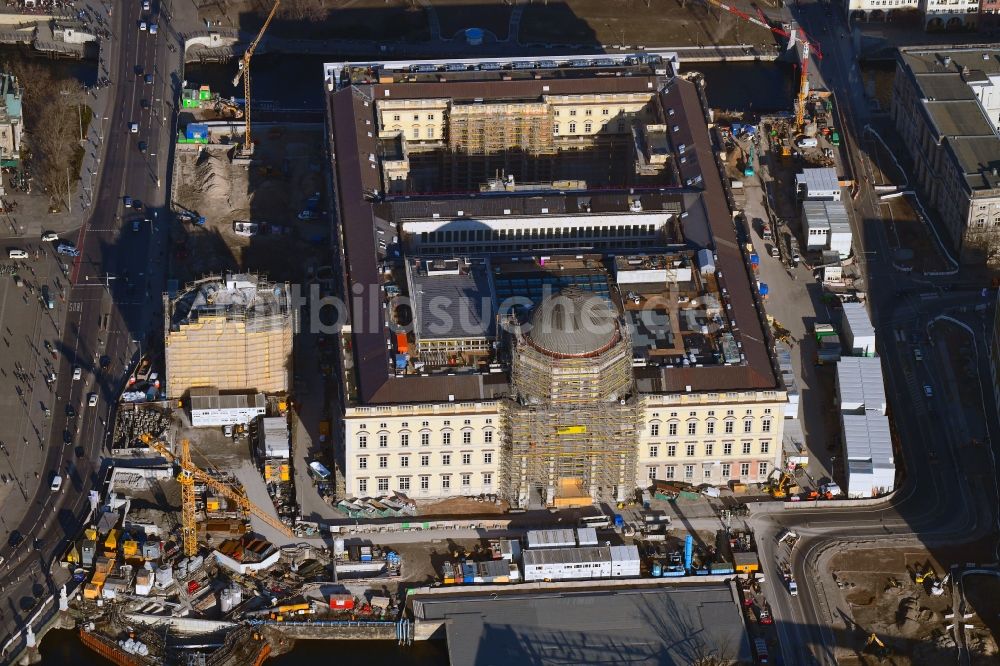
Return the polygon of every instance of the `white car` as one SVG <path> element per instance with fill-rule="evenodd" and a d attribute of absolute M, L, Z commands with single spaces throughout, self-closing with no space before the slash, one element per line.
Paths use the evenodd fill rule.
<path fill-rule="evenodd" d="M 42 235 L 41 240 L 45 242 L 54 242 L 59 240 L 59 235 L 54 232 L 47 232 Z"/>
<path fill-rule="evenodd" d="M 922 361 L 923 357 L 921 349 L 917 348 L 913 348 L 913 354 L 915 361 Z"/>
<path fill-rule="evenodd" d="M 134 122 L 130 122 L 129 124 L 129 128 L 131 133 L 138 133 L 139 127 L 138 123 Z"/>
<path fill-rule="evenodd" d="M 93 407 L 98 404 L 98 397 L 97 393 L 90 393 L 88 396 L 88 400 L 87 402 L 88 406 Z"/>
<path fill-rule="evenodd" d="M 142 5 L 144 11 L 149 11 L 150 9 L 150 1 L 148 0 L 143 0 Z"/>
<path fill-rule="evenodd" d="M 78 366 L 74 367 L 73 374 L 73 380 L 80 380 L 82 376 L 82 369 Z"/>
<path fill-rule="evenodd" d="M 146 31 L 147 29 L 147 25 L 146 21 L 140 21 L 139 26 L 139 30 L 142 31 Z"/>
<path fill-rule="evenodd" d="M 8 255 L 10 259 L 23 259 L 28 258 L 28 254 L 24 249 L 8 249 Z"/>

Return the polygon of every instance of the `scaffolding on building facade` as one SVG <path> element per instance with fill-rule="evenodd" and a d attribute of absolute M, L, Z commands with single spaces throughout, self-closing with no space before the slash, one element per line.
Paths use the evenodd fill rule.
<path fill-rule="evenodd" d="M 516 328 L 511 372 L 512 398 L 502 411 L 507 435 L 502 449 L 501 488 L 511 504 L 526 506 L 539 502 L 548 506 L 572 506 L 592 503 L 625 501 L 628 490 L 634 485 L 637 465 L 637 434 L 641 424 L 642 413 L 635 388 L 627 330 L 621 327 L 612 344 L 595 354 L 583 357 L 555 358 L 533 347 Z"/>

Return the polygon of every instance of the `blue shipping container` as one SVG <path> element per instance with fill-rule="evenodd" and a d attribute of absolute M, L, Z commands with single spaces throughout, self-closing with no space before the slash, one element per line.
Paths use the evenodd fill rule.
<path fill-rule="evenodd" d="M 208 139 L 208 126 L 205 124 L 199 124 L 191 123 L 186 128 L 186 138 L 191 139 Z"/>

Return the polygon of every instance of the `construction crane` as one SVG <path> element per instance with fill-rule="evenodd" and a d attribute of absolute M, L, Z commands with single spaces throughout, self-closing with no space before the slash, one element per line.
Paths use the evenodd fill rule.
<path fill-rule="evenodd" d="M 280 0 L 276 0 L 260 31 L 248 47 L 239 62 L 239 69 L 233 80 L 233 86 L 238 85 L 242 77 L 244 86 L 245 111 L 244 115 L 245 129 L 245 134 L 243 150 L 243 154 L 251 154 L 253 149 L 251 139 L 251 97 L 250 68 L 251 58 L 269 25 L 274 17 L 280 4 Z"/>
<path fill-rule="evenodd" d="M 198 553 L 194 484 L 201 483 L 207 486 L 217 493 L 232 501 L 246 513 L 251 513 L 287 537 L 294 537 L 294 533 L 283 523 L 274 517 L 267 511 L 249 500 L 243 492 L 222 481 L 217 479 L 198 467 L 191 461 L 189 440 L 183 439 L 180 443 L 181 452 L 179 457 L 168 450 L 164 443 L 153 439 L 150 435 L 146 434 L 140 438 L 145 444 L 179 466 L 180 470 L 178 480 L 182 488 L 182 540 L 185 556 L 194 556 Z"/>
<path fill-rule="evenodd" d="M 801 132 L 804 125 L 804 116 L 806 99 L 809 91 L 808 74 L 808 66 L 810 55 L 815 54 L 818 59 L 822 59 L 822 52 L 818 44 L 812 41 L 802 28 L 790 26 L 786 29 L 779 24 L 772 22 L 759 7 L 756 8 L 758 17 L 753 17 L 737 9 L 718 0 L 703 0 L 708 4 L 726 11 L 747 22 L 765 29 L 787 40 L 788 49 L 798 44 L 800 48 L 800 78 L 795 110 L 796 118 L 796 130 Z"/>

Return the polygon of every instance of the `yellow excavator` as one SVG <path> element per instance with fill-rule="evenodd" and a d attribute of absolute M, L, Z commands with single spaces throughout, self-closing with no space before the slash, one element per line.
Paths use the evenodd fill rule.
<path fill-rule="evenodd" d="M 777 479 L 778 480 L 770 479 L 766 489 L 775 499 L 782 499 L 788 496 L 788 487 L 793 483 L 793 476 L 787 472 L 782 471 Z"/>
<path fill-rule="evenodd" d="M 879 659 L 883 659 L 887 657 L 891 654 L 891 650 L 884 642 L 879 639 L 877 635 L 873 632 L 869 636 L 866 642 L 864 650 L 874 655 Z"/>

